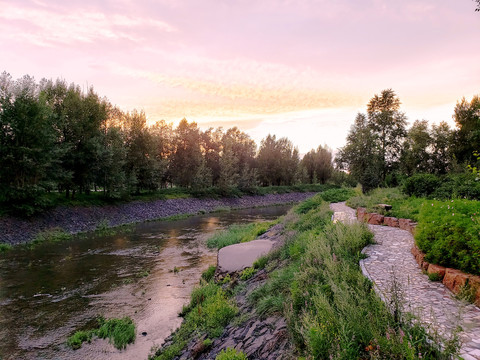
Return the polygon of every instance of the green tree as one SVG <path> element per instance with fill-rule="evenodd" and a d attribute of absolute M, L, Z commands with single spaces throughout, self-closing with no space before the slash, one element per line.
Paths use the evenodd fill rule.
<path fill-rule="evenodd" d="M 473 164 L 477 161 L 472 152 L 479 150 L 480 148 L 480 97 L 477 95 L 469 102 L 464 98 L 456 104 L 454 111 L 454 119 L 456 123 L 457 129 L 454 140 L 454 153 L 458 162 L 461 163 Z"/>
<path fill-rule="evenodd" d="M 367 106 L 367 112 L 369 127 L 375 136 L 376 146 L 378 149 L 381 160 L 381 178 L 383 182 L 387 174 L 397 168 L 401 153 L 403 140 L 406 135 L 406 116 L 400 110 L 400 106 L 401 102 L 392 89 L 387 89 L 382 91 L 380 95 L 375 95 L 370 101 Z"/>
<path fill-rule="evenodd" d="M 445 174 L 451 171 L 454 160 L 452 154 L 452 143 L 454 134 L 446 122 L 442 122 L 438 125 L 432 125 L 431 135 L 432 143 L 431 153 L 431 157 L 432 165 L 431 163 L 432 172 L 436 174 Z"/>
<path fill-rule="evenodd" d="M 336 156 L 335 161 L 339 169 L 348 171 L 352 177 L 362 185 L 363 191 L 367 191 L 377 187 L 381 184 L 382 156 L 377 145 L 377 136 L 372 132 L 365 115 L 359 112 L 347 136 L 347 144 L 342 148 L 340 148 Z"/>
<path fill-rule="evenodd" d="M 401 167 L 403 172 L 407 175 L 411 175 L 418 172 L 430 172 L 432 169 L 432 162 L 430 149 L 433 142 L 429 131 L 428 122 L 425 120 L 420 121 L 416 120 L 412 126 L 408 131 L 404 144 L 401 160 Z"/>
<path fill-rule="evenodd" d="M 6 202 L 25 215 L 29 215 L 33 213 L 36 207 L 42 205 L 42 193 L 52 188 L 51 180 L 57 159 L 55 150 L 56 134 L 53 125 L 53 118 L 50 109 L 45 102 L 45 98 L 39 98 L 39 89 L 33 78 L 26 76 L 14 82 L 10 75 L 4 72 L 0 77 L 0 201 Z"/>
<path fill-rule="evenodd" d="M 313 149 L 304 156 L 300 163 L 301 171 L 302 173 L 305 172 L 306 176 L 305 180 L 309 183 L 318 183 L 316 182 L 325 183 L 331 176 L 333 171 L 332 160 L 332 154 L 330 150 L 326 147 L 319 146 L 316 151 Z"/>

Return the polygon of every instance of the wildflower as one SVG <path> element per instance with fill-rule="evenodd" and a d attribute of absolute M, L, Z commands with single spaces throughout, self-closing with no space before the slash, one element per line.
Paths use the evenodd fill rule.
<path fill-rule="evenodd" d="M 452 217 L 453 216 L 456 214 L 452 213 Z"/>

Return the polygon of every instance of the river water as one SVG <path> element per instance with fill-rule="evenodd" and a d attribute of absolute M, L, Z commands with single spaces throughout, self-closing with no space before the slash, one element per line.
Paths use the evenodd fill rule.
<path fill-rule="evenodd" d="M 162 221 L 139 224 L 132 231 L 111 236 L 97 236 L 83 237 L 54 244 L 43 244 L 32 250 L 17 248 L 0 256 L 0 359 L 146 359 L 154 347 L 159 345 L 182 322 L 177 314 L 188 301 L 191 290 L 198 283 L 201 273 L 211 265 L 216 265 L 216 252 L 205 248 L 206 239 L 214 232 L 234 223 L 244 223 L 273 219 L 286 213 L 291 206 L 287 205 L 234 211 L 196 216 L 176 221 Z M 70 350 L 65 344 L 67 337 L 76 330 L 92 322 L 99 314 L 108 318 L 130 316 L 136 324 L 137 337 L 135 342 L 122 351 L 117 350 L 106 340 L 97 339 L 77 350 Z M 174 273 L 175 267 L 181 271 Z"/>

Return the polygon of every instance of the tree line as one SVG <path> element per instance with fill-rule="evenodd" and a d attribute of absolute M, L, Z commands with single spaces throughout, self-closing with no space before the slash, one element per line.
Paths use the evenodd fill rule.
<path fill-rule="evenodd" d="M 225 130 L 220 127 L 202 131 L 196 123 L 183 119 L 176 127 L 162 120 L 150 126 L 143 111 L 122 111 L 100 96 L 92 88 L 84 91 L 76 84 L 68 84 L 63 80 L 51 80 L 43 79 L 37 83 L 34 78 L 27 76 L 15 80 L 5 71 L 0 78 L 0 202 L 11 204 L 38 203 L 44 193 L 59 192 L 70 198 L 80 193 L 87 194 L 93 191 L 102 191 L 105 197 L 115 198 L 168 187 L 203 188 L 215 186 L 225 189 L 233 187 L 244 189 L 256 186 L 287 185 L 302 183 L 324 183 L 333 175 L 332 154 L 328 148 L 320 146 L 301 159 L 297 148 L 287 139 L 269 135 L 262 140 L 259 147 L 247 134 L 235 127 Z"/>
<path fill-rule="evenodd" d="M 338 151 L 335 161 L 337 167 L 348 171 L 352 177 L 362 185 L 365 191 L 381 186 L 395 186 L 403 179 L 418 173 L 441 175 L 458 172 L 464 172 L 468 166 L 475 167 L 478 160 L 474 154 L 480 150 L 480 96 L 475 96 L 469 101 L 464 98 L 457 102 L 453 116 L 456 125 L 456 129 L 451 129 L 446 122 L 430 126 L 426 120 L 416 120 L 408 130 L 406 116 L 400 109 L 401 101 L 392 89 L 387 89 L 372 98 L 367 105 L 366 114 L 358 113 L 348 135 L 346 145 Z"/>

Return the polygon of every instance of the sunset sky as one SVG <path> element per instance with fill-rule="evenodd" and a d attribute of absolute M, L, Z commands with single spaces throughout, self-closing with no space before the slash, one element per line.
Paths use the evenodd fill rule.
<path fill-rule="evenodd" d="M 54 0 L 0 0 L 0 71 L 7 70 L 15 79 L 27 73 L 38 79 L 59 77 L 87 88 L 93 85 L 96 91 L 124 110 L 144 109 L 151 123 L 161 119 L 176 123 L 184 117 L 204 128 L 211 126 L 238 127 L 250 134 L 257 142 L 269 133 L 289 137 L 303 153 L 323 143 L 334 149 L 345 144 L 345 138 L 357 112 L 364 111 L 370 98 L 384 89 L 393 88 L 402 101 L 402 108 L 411 123 L 418 118 L 437 123 L 443 120 L 453 125 L 452 114 L 456 102 L 463 97 L 469 99 L 480 91 L 480 13 L 474 11 L 476 4 L 473 0 L 243 0 L 133 0 Z"/>

